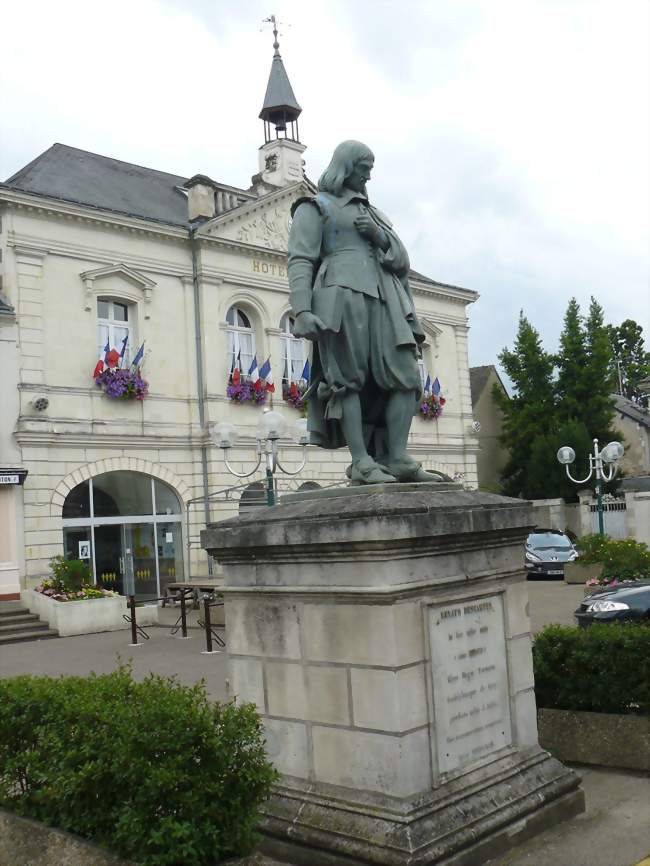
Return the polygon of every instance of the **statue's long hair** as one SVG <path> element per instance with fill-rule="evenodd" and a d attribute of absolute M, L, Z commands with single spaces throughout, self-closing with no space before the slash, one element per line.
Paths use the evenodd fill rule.
<path fill-rule="evenodd" d="M 361 159 L 368 158 L 374 160 L 374 155 L 368 146 L 358 141 L 348 140 L 341 143 L 336 147 L 329 165 L 320 177 L 318 185 L 319 190 L 338 196 L 340 195 L 346 180 L 353 170 L 356 163 Z"/>

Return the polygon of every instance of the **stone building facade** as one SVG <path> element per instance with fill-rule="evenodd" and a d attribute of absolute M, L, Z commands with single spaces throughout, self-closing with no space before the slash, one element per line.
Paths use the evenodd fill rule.
<path fill-rule="evenodd" d="M 0 328 L 2 421 L 0 428 L 0 468 L 19 467 L 29 474 L 3 501 L 0 552 L 0 597 L 9 598 L 47 573 L 48 559 L 57 554 L 86 557 L 98 582 L 121 589 L 125 557 L 130 554 L 139 595 L 158 595 L 169 580 L 208 573 L 209 566 L 197 535 L 206 522 L 237 513 L 239 499 L 216 491 L 259 481 L 261 472 L 240 483 L 226 470 L 222 451 L 210 441 L 210 426 L 227 419 L 241 432 L 229 458 L 234 469 L 244 473 L 255 467 L 259 405 L 231 403 L 225 391 L 234 360 L 239 357 L 244 374 L 251 354 L 261 363 L 270 357 L 276 388 L 273 406 L 295 422 L 299 413 L 282 400 L 281 378 L 291 377 L 307 357 L 308 346 L 291 337 L 286 255 L 291 203 L 314 189 L 303 174 L 302 145 L 270 110 L 265 119 L 266 140 L 259 152 L 259 170 L 246 190 L 198 176 L 188 179 L 56 144 L 0 186 L 0 270 L 8 322 Z M 447 404 L 438 421 L 414 420 L 411 451 L 424 465 L 476 485 L 477 441 L 473 432 L 467 349 L 467 307 L 478 297 L 474 291 L 442 284 L 414 272 L 411 281 L 416 307 L 427 334 L 421 368 L 439 379 Z M 144 342 L 142 373 L 150 389 L 145 400 L 110 399 L 93 381 L 93 370 L 106 342 L 119 349 L 127 333 L 125 364 Z M 348 454 L 308 448 L 307 464 L 298 482 L 333 483 L 342 478 Z M 282 442 L 283 465 L 295 468 L 301 456 L 299 447 Z M 282 64 L 274 58 L 271 79 Z M 200 499 L 213 493 L 211 505 Z"/>

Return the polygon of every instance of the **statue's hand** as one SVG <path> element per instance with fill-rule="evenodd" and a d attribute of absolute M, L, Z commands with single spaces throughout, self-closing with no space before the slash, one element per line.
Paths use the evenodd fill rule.
<path fill-rule="evenodd" d="M 388 244 L 388 239 L 385 232 L 376 223 L 369 214 L 365 213 L 355 218 L 354 224 L 361 235 L 372 242 L 376 246 L 386 250 Z"/>
<path fill-rule="evenodd" d="M 302 311 L 296 318 L 294 323 L 293 336 L 311 340 L 316 342 L 319 338 L 321 333 L 327 330 L 326 326 L 320 318 L 308 311 Z"/>

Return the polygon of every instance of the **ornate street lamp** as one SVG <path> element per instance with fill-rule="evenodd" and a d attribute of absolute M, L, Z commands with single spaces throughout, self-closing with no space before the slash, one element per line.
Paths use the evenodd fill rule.
<path fill-rule="evenodd" d="M 228 451 L 233 447 L 237 434 L 236 428 L 228 422 L 220 422 L 211 429 L 211 440 L 224 451 L 224 460 L 226 467 L 231 474 L 239 478 L 247 478 L 256 473 L 265 459 L 267 504 L 271 506 L 275 505 L 275 491 L 274 476 L 277 470 L 289 476 L 297 476 L 306 465 L 306 447 L 309 441 L 306 419 L 300 419 L 291 429 L 290 433 L 295 442 L 302 447 L 302 462 L 295 471 L 290 471 L 281 464 L 278 454 L 280 438 L 285 434 L 287 427 L 286 419 L 278 412 L 266 408 L 261 416 L 256 435 L 257 445 L 257 464 L 250 472 L 240 473 L 233 469 L 229 462 Z"/>
<path fill-rule="evenodd" d="M 598 447 L 598 439 L 593 439 L 594 453 L 589 455 L 589 471 L 586 477 L 581 480 L 575 479 L 571 474 L 569 467 L 575 460 L 576 455 L 574 449 L 568 446 L 562 446 L 557 453 L 557 459 L 559 463 L 564 465 L 569 479 L 576 484 L 584 484 L 595 475 L 596 485 L 599 533 L 604 535 L 604 519 L 603 515 L 602 490 L 603 481 L 608 482 L 614 478 L 618 469 L 618 462 L 624 453 L 624 449 L 620 442 L 612 441 L 599 452 Z M 605 464 L 609 465 L 609 469 L 605 469 Z"/>

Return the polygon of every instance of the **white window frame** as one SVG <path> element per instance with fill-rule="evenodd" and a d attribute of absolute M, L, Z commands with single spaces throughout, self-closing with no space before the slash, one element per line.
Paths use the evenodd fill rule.
<path fill-rule="evenodd" d="M 129 334 L 124 357 L 124 365 L 128 366 L 134 354 L 134 340 L 136 339 L 135 320 L 137 313 L 137 307 L 134 303 L 122 298 L 97 296 L 97 319 L 98 357 L 103 358 L 107 340 L 110 348 L 121 352 L 124 331 Z M 127 321 L 115 319 L 114 314 L 114 307 L 115 303 L 127 308 Z M 104 318 L 99 315 L 99 303 L 109 303 L 109 318 Z M 121 336 L 117 332 L 121 332 Z"/>
<path fill-rule="evenodd" d="M 227 327 L 227 369 L 229 374 L 233 368 L 239 354 L 241 365 L 241 371 L 243 375 L 247 375 L 256 352 L 255 345 L 255 332 L 251 322 L 251 318 L 245 310 L 235 304 L 228 309 L 226 317 Z M 240 316 L 250 323 L 250 327 L 245 327 L 235 324 Z M 246 337 L 250 337 L 250 352 L 246 348 Z"/>
<path fill-rule="evenodd" d="M 298 382 L 301 378 L 305 363 L 308 357 L 308 349 L 307 342 L 301 338 L 293 337 L 294 318 L 287 312 L 283 316 L 280 322 L 282 353 L 282 378 L 285 383 Z"/>

